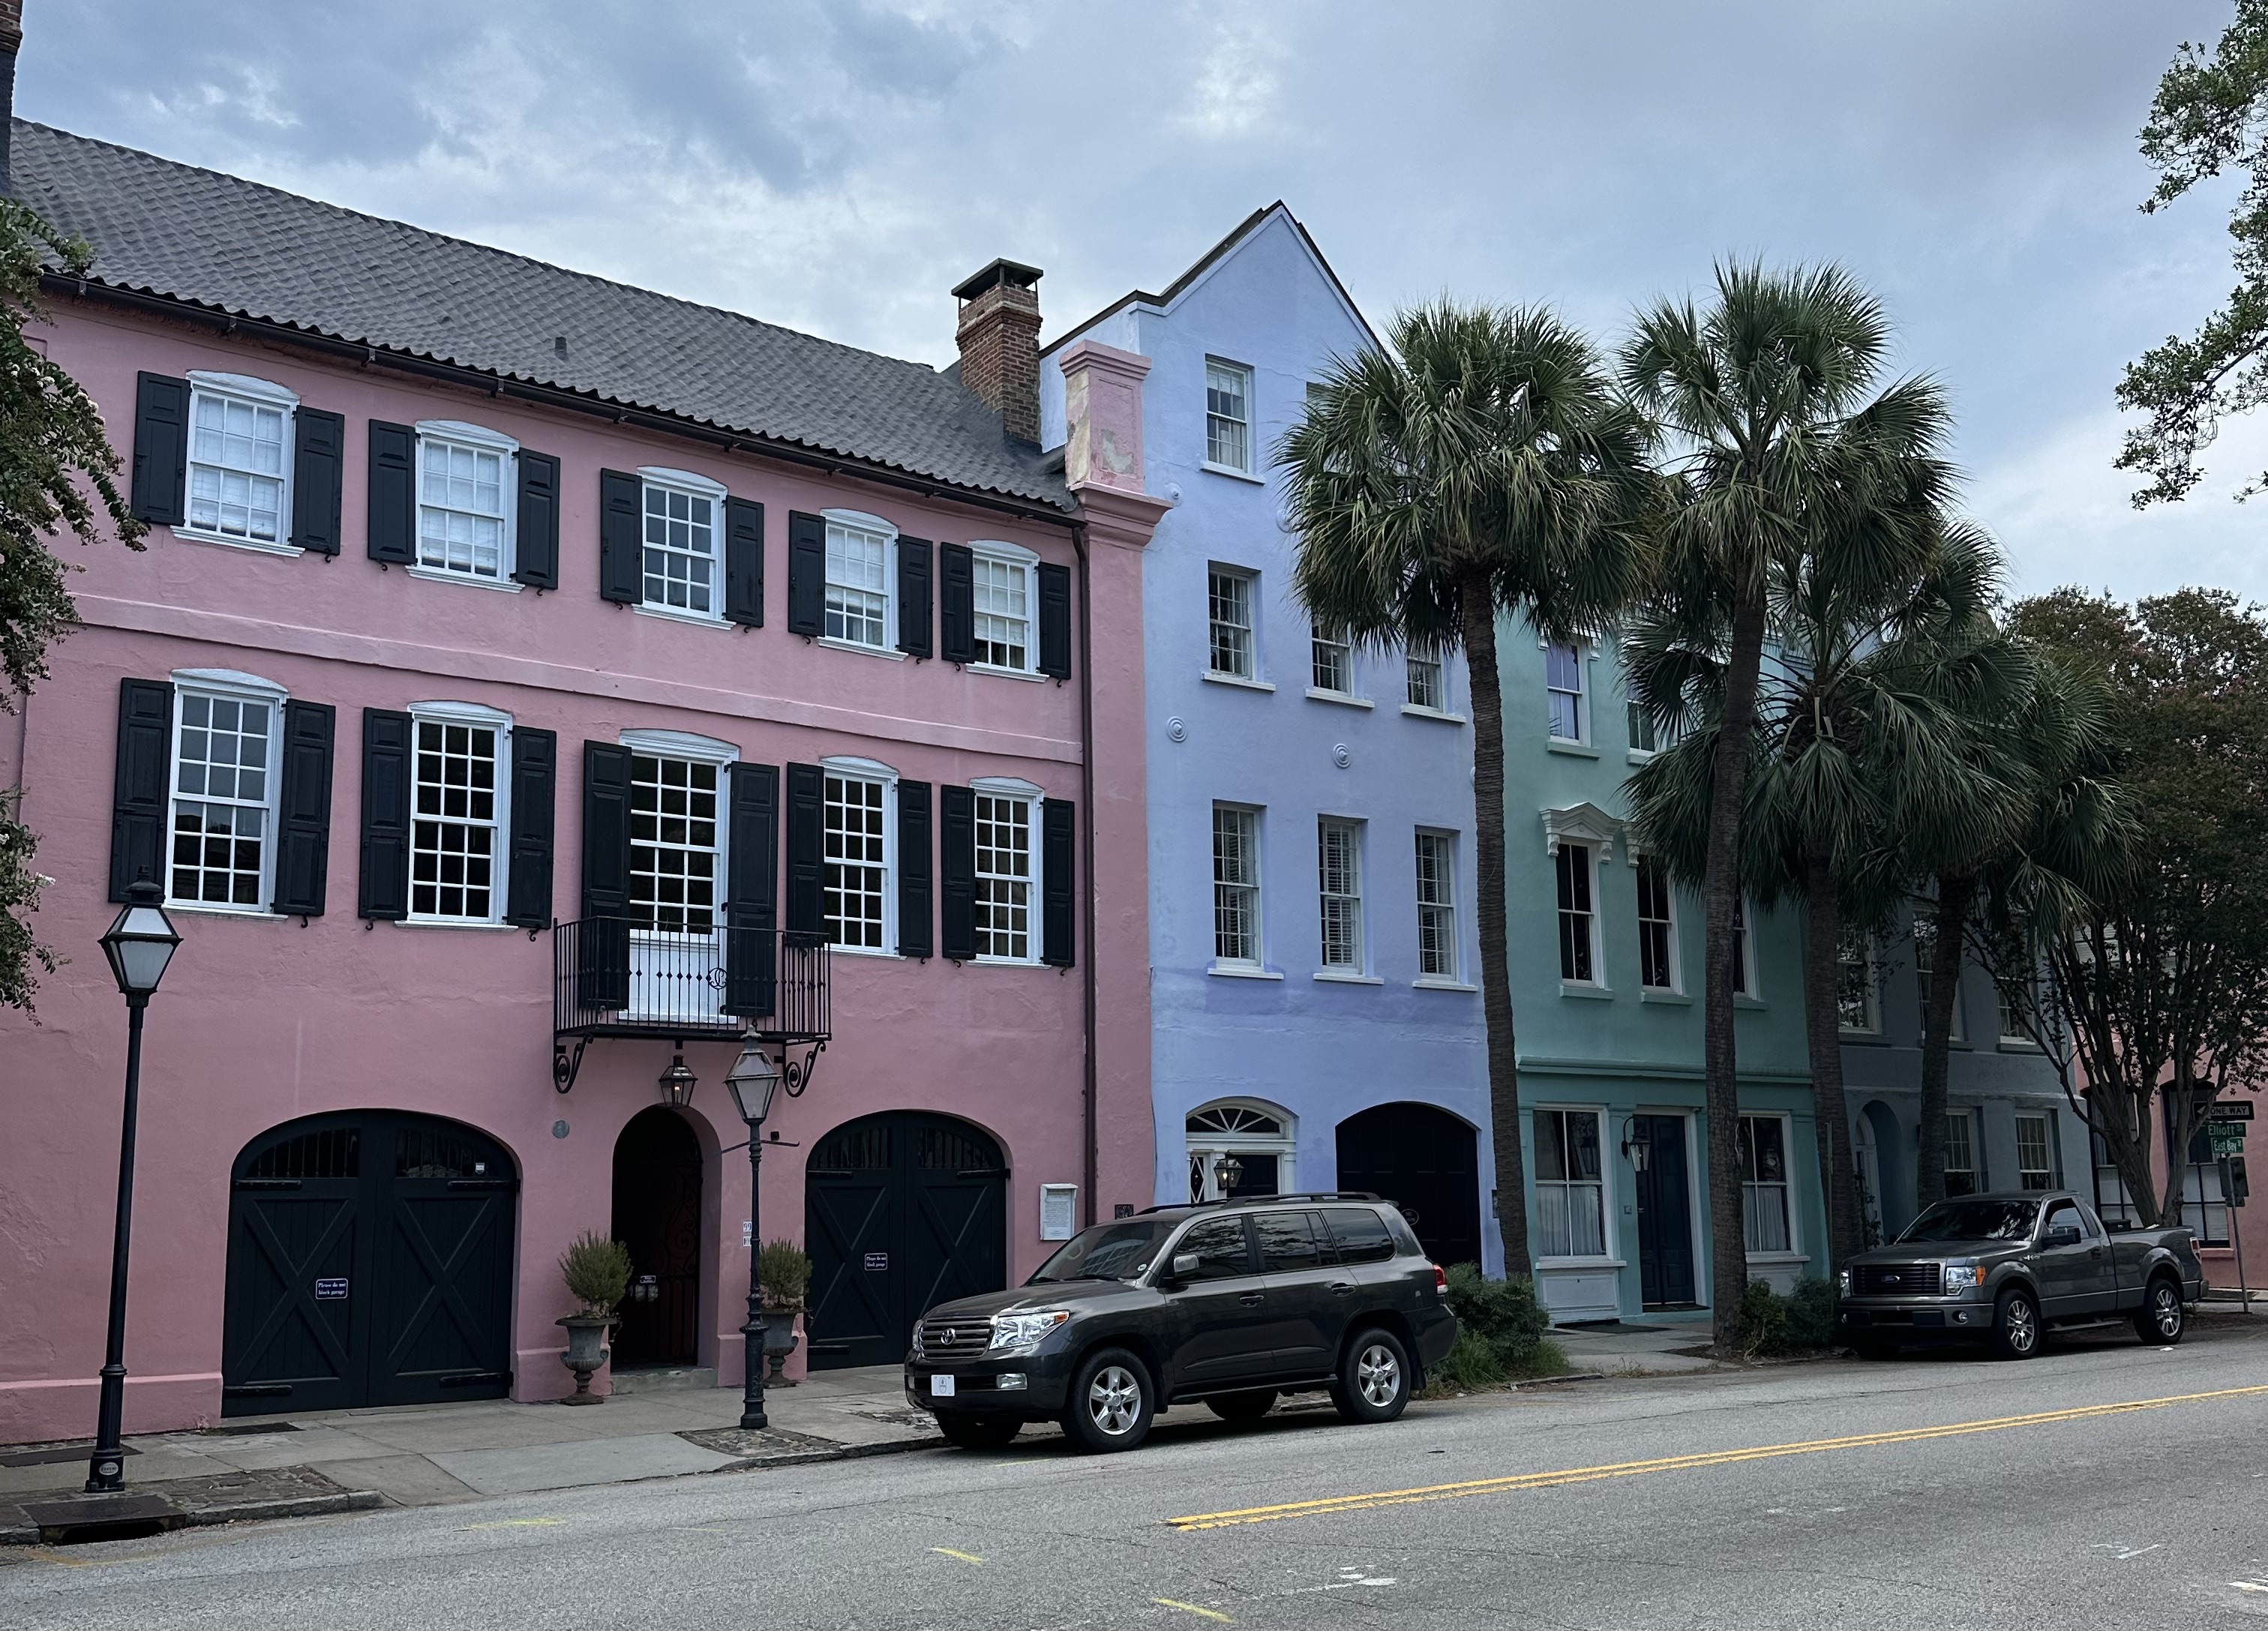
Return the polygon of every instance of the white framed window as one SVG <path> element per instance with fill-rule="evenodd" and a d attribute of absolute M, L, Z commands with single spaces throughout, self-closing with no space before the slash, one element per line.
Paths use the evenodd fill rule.
<path fill-rule="evenodd" d="M 2110 1229 L 2132 1228 L 2139 1222 L 2138 1213 L 2124 1181 L 2124 1172 L 2100 1132 L 2089 1128 L 2089 1138 L 2095 1182 L 2095 1209 L 2099 1218 Z"/>
<path fill-rule="evenodd" d="M 1252 371 L 1244 365 L 1209 357 L 1206 363 L 1206 465 L 1245 474 L 1252 474 L 1251 402 Z"/>
<path fill-rule="evenodd" d="M 1635 862 L 1641 984 L 1646 989 L 1675 993 L 1681 988 L 1679 954 L 1673 890 L 1666 868 L 1653 856 L 1638 856 Z"/>
<path fill-rule="evenodd" d="M 1456 918 L 1455 837 L 1453 834 L 1420 828 L 1414 834 L 1420 978 L 1452 983 L 1459 977 L 1459 945 Z"/>
<path fill-rule="evenodd" d="M 1602 1172 L 1601 1160 L 1602 1113 L 1598 1108 L 1538 1108 L 1535 1113 L 1536 1153 L 1537 1250 L 1542 1258 L 1595 1258 L 1606 1255 Z"/>
<path fill-rule="evenodd" d="M 1350 642 L 1341 635 L 1335 634 L 1318 620 L 1313 623 L 1311 640 L 1311 686 L 1314 690 L 1338 695 L 1353 694 L 1351 673 L 1352 658 Z"/>
<path fill-rule="evenodd" d="M 2058 1187 L 2060 1179 L 2053 1111 L 2018 1112 L 2014 1116 L 2019 1187 L 2027 1190 L 2045 1190 Z"/>
<path fill-rule="evenodd" d="M 414 921 L 490 924 L 500 921 L 504 906 L 510 716 L 470 703 L 421 703 L 409 708 L 413 728 L 410 916 Z"/>
<path fill-rule="evenodd" d="M 1600 984 L 1596 915 L 1594 907 L 1594 853 L 1588 845 L 1562 841 L 1557 847 L 1555 858 L 1560 974 L 1563 982 Z"/>
<path fill-rule="evenodd" d="M 1976 1120 L 1973 1110 L 1955 1109 L 1946 1112 L 1945 1128 L 1944 1193 L 1950 1197 L 1980 1193 L 1980 1173 L 1977 1157 Z"/>
<path fill-rule="evenodd" d="M 1633 755 L 1650 756 L 1675 744 L 1676 735 L 1659 726 L 1654 719 L 1634 699 L 1626 704 L 1629 738 L 1629 750 Z"/>
<path fill-rule="evenodd" d="M 726 490 L 719 484 L 688 472 L 641 467 L 644 571 L 643 604 L 651 609 L 720 621 L 722 510 Z"/>
<path fill-rule="evenodd" d="M 1931 979 L 1934 969 L 1937 943 L 1937 923 L 1925 909 L 1918 907 L 1911 918 L 1918 999 L 1926 1016 Z M 1948 1033 L 1952 1041 L 1965 1041 L 1962 990 L 1956 978 Z"/>
<path fill-rule="evenodd" d="M 1550 732 L 1552 739 L 1572 743 L 1587 743 L 1589 723 L 1584 654 L 1580 645 L 1553 641 L 1546 644 L 1547 697 L 1550 717 Z"/>
<path fill-rule="evenodd" d="M 1744 1242 L 1749 1252 L 1783 1253 L 1794 1250 L 1788 1194 L 1788 1123 L 1785 1117 L 1774 1115 L 1745 1115 L 1739 1117 L 1736 1133 L 1737 1156 L 1742 1188 Z"/>
<path fill-rule="evenodd" d="M 1033 911 L 1039 880 L 1036 822 L 1041 801 L 1035 791 L 995 790 L 977 782 L 974 805 L 975 848 L 974 915 L 976 951 L 979 961 L 1031 963 L 1038 961 Z"/>
<path fill-rule="evenodd" d="M 494 584 L 508 583 L 514 567 L 513 550 L 517 502 L 516 475 L 517 442 L 479 426 L 458 422 L 430 421 L 417 423 L 417 566 L 429 571 Z"/>
<path fill-rule="evenodd" d="M 1036 641 L 1034 636 L 1035 572 L 1036 555 L 1016 546 L 996 542 L 972 542 L 972 579 L 973 634 L 976 665 L 1020 673 L 1036 672 Z"/>
<path fill-rule="evenodd" d="M 896 773 L 873 761 L 834 759 L 822 760 L 823 911 L 830 945 L 836 949 L 887 953 L 896 944 L 890 926 L 893 899 L 893 822 Z"/>
<path fill-rule="evenodd" d="M 1865 930 L 1845 928 L 1837 947 L 1837 1000 L 1838 1024 L 1844 1032 L 1872 1034 L 1880 1030 L 1879 992 L 1875 964 L 1875 951 L 1873 936 Z"/>
<path fill-rule="evenodd" d="M 1258 811 L 1248 807 L 1216 803 L 1212 811 L 1215 962 L 1220 965 L 1257 968 L 1261 961 L 1261 881 L 1257 839 Z"/>
<path fill-rule="evenodd" d="M 725 766 L 715 760 L 632 752 L 630 920 L 634 928 L 662 935 L 709 937 L 720 926 L 720 878 L 724 854 L 721 798 Z"/>
<path fill-rule="evenodd" d="M 1191 1205 L 1228 1198 L 1250 1198 L 1292 1192 L 1295 1143 L 1292 1118 L 1278 1107 L 1262 1101 L 1222 1101 L 1200 1107 L 1185 1116 L 1185 1148 Z M 1225 1192 L 1222 1187 L 1223 1157 L 1236 1163 L 1233 1182 Z"/>
<path fill-rule="evenodd" d="M 2027 1028 L 2027 1020 L 2036 1023 L 2036 993 L 2029 984 L 2013 992 L 1996 984 L 1996 1011 L 1998 1042 L 2001 1047 L 2037 1049 L 2038 1045 Z"/>
<path fill-rule="evenodd" d="M 1412 651 L 1405 656 L 1406 701 L 1409 706 L 1433 712 L 1446 712 L 1447 705 L 1443 665 L 1437 654 Z"/>
<path fill-rule="evenodd" d="M 1255 573 L 1215 564 L 1208 571 L 1210 647 L 1209 671 L 1216 674 L 1247 680 L 1256 678 L 1254 626 Z"/>
<path fill-rule="evenodd" d="M 178 530 L 201 539 L 287 553 L 298 553 L 289 541 L 292 428 L 298 400 L 297 394 L 270 382 L 246 376 L 195 371 L 188 375 L 191 394 L 185 525 Z"/>
<path fill-rule="evenodd" d="M 1360 973 L 1364 966 L 1361 871 L 1361 822 L 1324 816 L 1318 821 L 1318 863 L 1321 962 L 1324 970 Z"/>
<path fill-rule="evenodd" d="M 176 675 L 169 823 L 168 900 L 174 904 L 266 913 L 272 895 L 274 847 L 280 776 L 280 722 L 285 692 L 267 680 L 217 671 L 185 671 Z"/>
<path fill-rule="evenodd" d="M 1759 965 L 1751 914 L 1743 898 L 1736 896 L 1734 904 L 1733 944 L 1734 960 L 1734 988 L 1735 995 L 1756 1001 L 1760 995 Z"/>
<path fill-rule="evenodd" d="M 825 605 L 822 628 L 825 637 L 870 650 L 890 650 L 895 643 L 895 613 L 891 590 L 896 529 L 879 518 L 847 511 L 822 511 L 826 525 Z"/>

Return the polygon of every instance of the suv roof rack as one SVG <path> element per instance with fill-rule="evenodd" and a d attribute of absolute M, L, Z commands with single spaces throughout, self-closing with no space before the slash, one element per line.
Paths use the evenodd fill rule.
<path fill-rule="evenodd" d="M 1260 1196 L 1218 1198 L 1197 1201 L 1166 1203 L 1143 1208 L 1137 1216 L 1149 1215 L 1167 1210 L 1182 1210 L 1235 1204 L 1256 1205 L 1311 1201 L 1358 1201 L 1398 1205 L 1373 1192 L 1361 1191 L 1334 1191 L 1330 1192 L 1302 1192 Z"/>

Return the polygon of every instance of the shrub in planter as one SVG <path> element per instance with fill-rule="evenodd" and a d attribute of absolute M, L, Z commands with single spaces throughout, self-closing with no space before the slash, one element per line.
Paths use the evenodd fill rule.
<path fill-rule="evenodd" d="M 1743 1352 L 1751 1356 L 1778 1355 L 1787 1350 L 1788 1300 L 1775 1291 L 1765 1281 L 1752 1281 L 1746 1289 L 1739 1311 L 1740 1341 Z"/>
<path fill-rule="evenodd" d="M 578 1302 L 579 1318 L 611 1319 L 628 1290 L 633 1266 L 628 1249 L 620 1243 L 589 1231 L 573 1241 L 558 1261 L 567 1289 Z"/>
<path fill-rule="evenodd" d="M 813 1270 L 809 1257 L 791 1240 L 781 1238 L 764 1243 L 759 1252 L 758 1274 L 766 1307 L 801 1308 Z"/>

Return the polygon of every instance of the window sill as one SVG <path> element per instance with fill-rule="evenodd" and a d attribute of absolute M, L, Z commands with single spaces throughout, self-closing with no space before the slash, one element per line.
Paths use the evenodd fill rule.
<path fill-rule="evenodd" d="M 1450 725 L 1461 727 L 1469 723 L 1465 716 L 1420 705 L 1405 703 L 1399 709 L 1404 716 L 1432 720 Z"/>
<path fill-rule="evenodd" d="M 1417 989 L 1474 994 L 1480 988 L 1472 984 L 1448 979 L 1421 979 L 1412 981 L 1412 988 Z"/>
<path fill-rule="evenodd" d="M 1547 739 L 1547 750 L 1551 753 L 1596 760 L 1602 757 L 1601 751 L 1595 747 L 1578 742 L 1554 738 Z"/>
<path fill-rule="evenodd" d="M 453 929 L 492 932 L 525 932 L 517 926 L 499 922 L 452 919 L 437 917 L 408 917 L 393 921 L 397 928 L 424 929 Z"/>
<path fill-rule="evenodd" d="M 166 912 L 202 917 L 283 922 L 298 915 L 280 913 L 266 908 L 249 907 L 235 907 L 197 902 L 180 902 L 169 900 L 164 903 Z"/>
<path fill-rule="evenodd" d="M 1305 692 L 1306 697 L 1309 700 L 1346 707 L 1368 710 L 1375 707 L 1373 701 L 1346 693 L 1310 687 Z"/>
<path fill-rule="evenodd" d="M 1838 1026 L 1837 1035 L 1839 1043 L 1847 1044 L 1881 1045 L 1887 1040 L 1878 1030 Z"/>
<path fill-rule="evenodd" d="M 1763 1010 L 1767 1005 L 1764 1001 L 1744 994 L 1736 993 L 1734 998 L 1734 1005 L 1736 1010 Z"/>
<path fill-rule="evenodd" d="M 1018 967 L 1039 967 L 1044 966 L 1038 958 L 1012 958 L 980 953 L 971 960 L 978 966 Z"/>
<path fill-rule="evenodd" d="M 1560 981 L 1559 993 L 1562 997 L 1591 1000 L 1612 1000 L 1615 995 L 1611 989 L 1597 984 L 1564 981 Z"/>
<path fill-rule="evenodd" d="M 681 623 L 719 629 L 733 627 L 724 619 L 703 613 L 665 606 L 653 606 L 642 603 L 631 603 L 630 609 L 637 614 Z"/>
<path fill-rule="evenodd" d="M 1656 751 L 1632 748 L 1626 751 L 1626 762 L 1634 765 L 1642 765 L 1649 762 L 1657 756 Z"/>
<path fill-rule="evenodd" d="M 1627 1260 L 1601 1256 L 1587 1257 L 1539 1257 L 1535 1260 L 1537 1269 L 1621 1269 L 1627 1267 Z"/>
<path fill-rule="evenodd" d="M 417 563 L 409 563 L 404 566 L 405 572 L 412 577 L 426 581 L 439 582 L 515 594 L 521 592 L 524 585 L 507 578 L 491 579 Z"/>
<path fill-rule="evenodd" d="M 1997 1044 L 1998 1051 L 2036 1055 L 2044 1052 L 2040 1045 L 2029 1040 L 2003 1038 Z"/>
<path fill-rule="evenodd" d="M 1029 682 L 1045 683 L 1049 677 L 1037 672 L 1016 669 L 981 663 L 973 663 L 964 665 L 970 672 Z"/>
<path fill-rule="evenodd" d="M 300 547 L 281 541 L 271 542 L 236 538 L 196 530 L 183 525 L 169 528 L 174 537 L 182 540 L 212 545 L 258 553 L 285 556 L 298 556 L 307 552 Z"/>
<path fill-rule="evenodd" d="M 892 950 L 867 947 L 856 947 L 831 944 L 828 948 L 830 956 L 850 956 L 892 960 L 905 960 L 903 953 Z"/>
<path fill-rule="evenodd" d="M 1207 972 L 1210 977 L 1279 981 L 1285 978 L 1280 972 L 1271 971 L 1257 966 L 1242 966 L 1216 963 L 1209 966 Z"/>
<path fill-rule="evenodd" d="M 1783 1266 L 1804 1263 L 1810 1260 L 1808 1253 L 1795 1251 L 1764 1252 L 1751 1249 L 1745 1253 L 1747 1261 L 1752 1264 L 1761 1263 Z"/>
<path fill-rule="evenodd" d="M 1240 676 L 1219 673 L 1208 670 L 1201 672 L 1200 678 L 1207 683 L 1266 693 L 1273 693 L 1278 687 L 1271 682 Z"/>
<path fill-rule="evenodd" d="M 1384 982 L 1382 977 L 1349 971 L 1329 970 L 1317 970 L 1311 976 L 1315 981 L 1373 986 L 1382 986 Z"/>
<path fill-rule="evenodd" d="M 1265 478 L 1245 470 L 1208 461 L 1201 461 L 1200 468 L 1204 471 L 1256 485 L 1265 486 Z"/>
<path fill-rule="evenodd" d="M 1665 988 L 1641 988 L 1639 997 L 1640 1003 L 1668 1005 L 1691 1006 L 1693 1003 L 1692 995 Z"/>
<path fill-rule="evenodd" d="M 814 636 L 814 643 L 819 646 L 896 662 L 905 661 L 907 654 L 892 648 L 875 646 L 828 636 Z"/>

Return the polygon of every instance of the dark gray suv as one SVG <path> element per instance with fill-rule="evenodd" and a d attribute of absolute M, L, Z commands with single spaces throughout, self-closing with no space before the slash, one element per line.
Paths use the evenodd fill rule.
<path fill-rule="evenodd" d="M 1329 1194 L 1159 1209 L 1090 1227 L 1064 1245 L 1022 1287 L 939 1304 L 917 1322 L 903 1378 L 908 1400 L 934 1414 L 946 1439 L 967 1449 L 1004 1446 L 1027 1422 L 1058 1420 L 1075 1444 L 1098 1452 L 1130 1449 L 1145 1438 L 1154 1414 L 1170 1405 L 1200 1401 L 1231 1422 L 1257 1421 L 1283 1393 L 1328 1390 L 1341 1416 L 1353 1422 L 1392 1421 L 1456 1340 L 1457 1322 L 1445 1304 L 1445 1282 L 1395 1206 L 1366 1194 Z"/>

